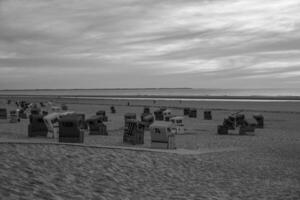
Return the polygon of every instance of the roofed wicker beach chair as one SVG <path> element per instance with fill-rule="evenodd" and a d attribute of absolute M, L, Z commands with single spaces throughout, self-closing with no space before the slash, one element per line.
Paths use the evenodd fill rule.
<path fill-rule="evenodd" d="M 189 116 L 190 108 L 184 108 L 183 113 L 184 116 Z"/>
<path fill-rule="evenodd" d="M 69 114 L 71 115 L 66 115 L 61 117 L 59 121 L 59 142 L 68 143 L 83 143 L 84 141 L 84 132 L 80 129 L 81 119 L 82 121 L 81 117 L 76 114 Z"/>
<path fill-rule="evenodd" d="M 172 124 L 171 122 L 161 121 L 155 121 L 151 126 L 150 124 L 151 142 L 151 148 L 162 149 L 176 149 L 175 138 L 175 133 L 176 132 L 172 131 Z"/>
<path fill-rule="evenodd" d="M 124 127 L 123 142 L 123 143 L 127 143 L 135 145 L 138 144 L 144 144 L 144 125 L 140 121 L 133 119 L 128 119 L 127 122 L 127 126 Z"/>
<path fill-rule="evenodd" d="M 96 112 L 97 117 L 98 116 L 101 116 L 102 117 L 102 121 L 105 122 L 109 121 L 108 120 L 108 117 L 106 115 L 106 111 L 104 110 L 100 110 Z"/>
<path fill-rule="evenodd" d="M 103 116 L 99 115 L 95 115 L 88 118 L 87 118 L 86 122 L 88 129 L 90 135 L 108 135 L 107 128 L 105 124 L 103 122 Z"/>
<path fill-rule="evenodd" d="M 189 117 L 192 118 L 197 118 L 197 109 L 195 108 L 191 108 L 189 112 Z"/>
<path fill-rule="evenodd" d="M 29 122 L 30 122 L 28 126 L 28 137 L 36 137 L 38 136 L 47 137 L 48 129 L 43 118 L 44 116 L 40 114 L 29 115 Z"/>
<path fill-rule="evenodd" d="M 7 118 L 7 113 L 8 115 L 7 110 L 6 108 L 0 108 L 0 119 L 5 119 L 6 121 Z"/>
<path fill-rule="evenodd" d="M 212 111 L 210 110 L 204 110 L 204 114 L 203 112 L 204 116 L 204 120 L 212 120 Z"/>
<path fill-rule="evenodd" d="M 264 128 L 264 116 L 261 114 L 256 114 L 254 115 L 253 116 L 253 117 L 256 121 L 257 123 L 256 128 Z"/>

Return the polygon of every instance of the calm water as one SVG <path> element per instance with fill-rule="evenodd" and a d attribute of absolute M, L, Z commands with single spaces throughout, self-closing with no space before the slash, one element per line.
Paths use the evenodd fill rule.
<path fill-rule="evenodd" d="M 116 95 L 120 96 L 129 95 L 153 95 L 176 96 L 300 96 L 300 88 L 298 89 L 89 89 L 67 90 L 24 90 L 4 91 L 0 91 L 0 95 L 16 94 L 21 95 L 60 95 L 83 96 L 107 96 Z"/>

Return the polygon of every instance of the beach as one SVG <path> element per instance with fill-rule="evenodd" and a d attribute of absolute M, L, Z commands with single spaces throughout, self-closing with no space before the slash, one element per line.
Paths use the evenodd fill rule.
<path fill-rule="evenodd" d="M 112 1 L 32 0 L 28 1 L 0 0 L 0 200 L 253 200 L 300 200 L 300 0 L 271 0 L 267 1 L 251 0 L 232 1 L 210 0 L 174 0 L 158 1 L 116 0 Z"/>
<path fill-rule="evenodd" d="M 109 119 L 106 123 L 108 131 L 108 136 L 93 136 L 86 134 L 82 145 L 58 144 L 57 140 L 46 138 L 27 138 L 27 131 L 28 119 L 22 119 L 20 123 L 12 124 L 2 120 L 0 126 L 0 148 L 1 166 L 0 178 L 1 182 L 0 191 L 1 199 L 15 199 L 21 195 L 25 199 L 39 199 L 300 199 L 300 137 L 299 133 L 300 109 L 300 102 L 296 101 L 244 100 L 221 100 L 212 99 L 200 100 L 154 99 L 90 98 L 76 97 L 76 98 L 49 96 L 28 96 L 9 96 L 11 100 L 24 100 L 32 102 L 45 102 L 50 101 L 58 105 L 66 103 L 69 109 L 90 116 L 94 114 L 99 110 L 105 110 Z M 185 135 L 176 135 L 176 142 L 177 150 L 167 151 L 150 151 L 150 132 L 145 130 L 144 145 L 135 145 L 123 144 L 124 113 L 135 112 L 139 118 L 144 106 L 149 106 L 151 111 L 163 106 L 170 108 L 175 115 L 183 116 L 183 108 L 188 107 L 196 108 L 198 112 L 197 118 L 184 118 L 185 130 Z M 265 129 L 255 129 L 255 134 L 242 136 L 234 135 L 217 135 L 217 125 L 222 124 L 224 118 L 233 113 L 243 111 L 249 121 L 255 113 L 261 113 L 265 119 Z M 203 111 L 208 109 L 212 111 L 213 120 L 203 120 Z M 0 106 L 15 110 L 15 105 L 6 105 L 7 97 L 1 96 L 1 102 Z M 115 114 L 110 113 L 110 108 L 113 104 L 117 110 Z"/>

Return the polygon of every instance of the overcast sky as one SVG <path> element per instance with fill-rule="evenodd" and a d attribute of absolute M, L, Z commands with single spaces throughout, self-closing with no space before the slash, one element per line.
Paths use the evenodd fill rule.
<path fill-rule="evenodd" d="M 269 88 L 300 87 L 300 0 L 155 0 L 0 0 L 0 89 L 57 88 L 167 87 L 224 88 Z"/>

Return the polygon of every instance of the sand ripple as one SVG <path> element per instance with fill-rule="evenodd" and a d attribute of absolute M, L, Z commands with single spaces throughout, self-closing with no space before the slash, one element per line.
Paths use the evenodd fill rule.
<path fill-rule="evenodd" d="M 283 152 L 291 152 L 290 156 L 280 154 L 281 150 L 275 151 L 256 150 L 258 152 L 246 152 L 248 151 L 215 153 L 200 155 L 179 155 L 173 154 L 110 149 L 95 148 L 63 145 L 39 144 L 0 144 L 0 199 L 47 199 L 296 199 L 300 197 L 300 160 L 299 156 L 300 148 L 295 146 Z"/>

